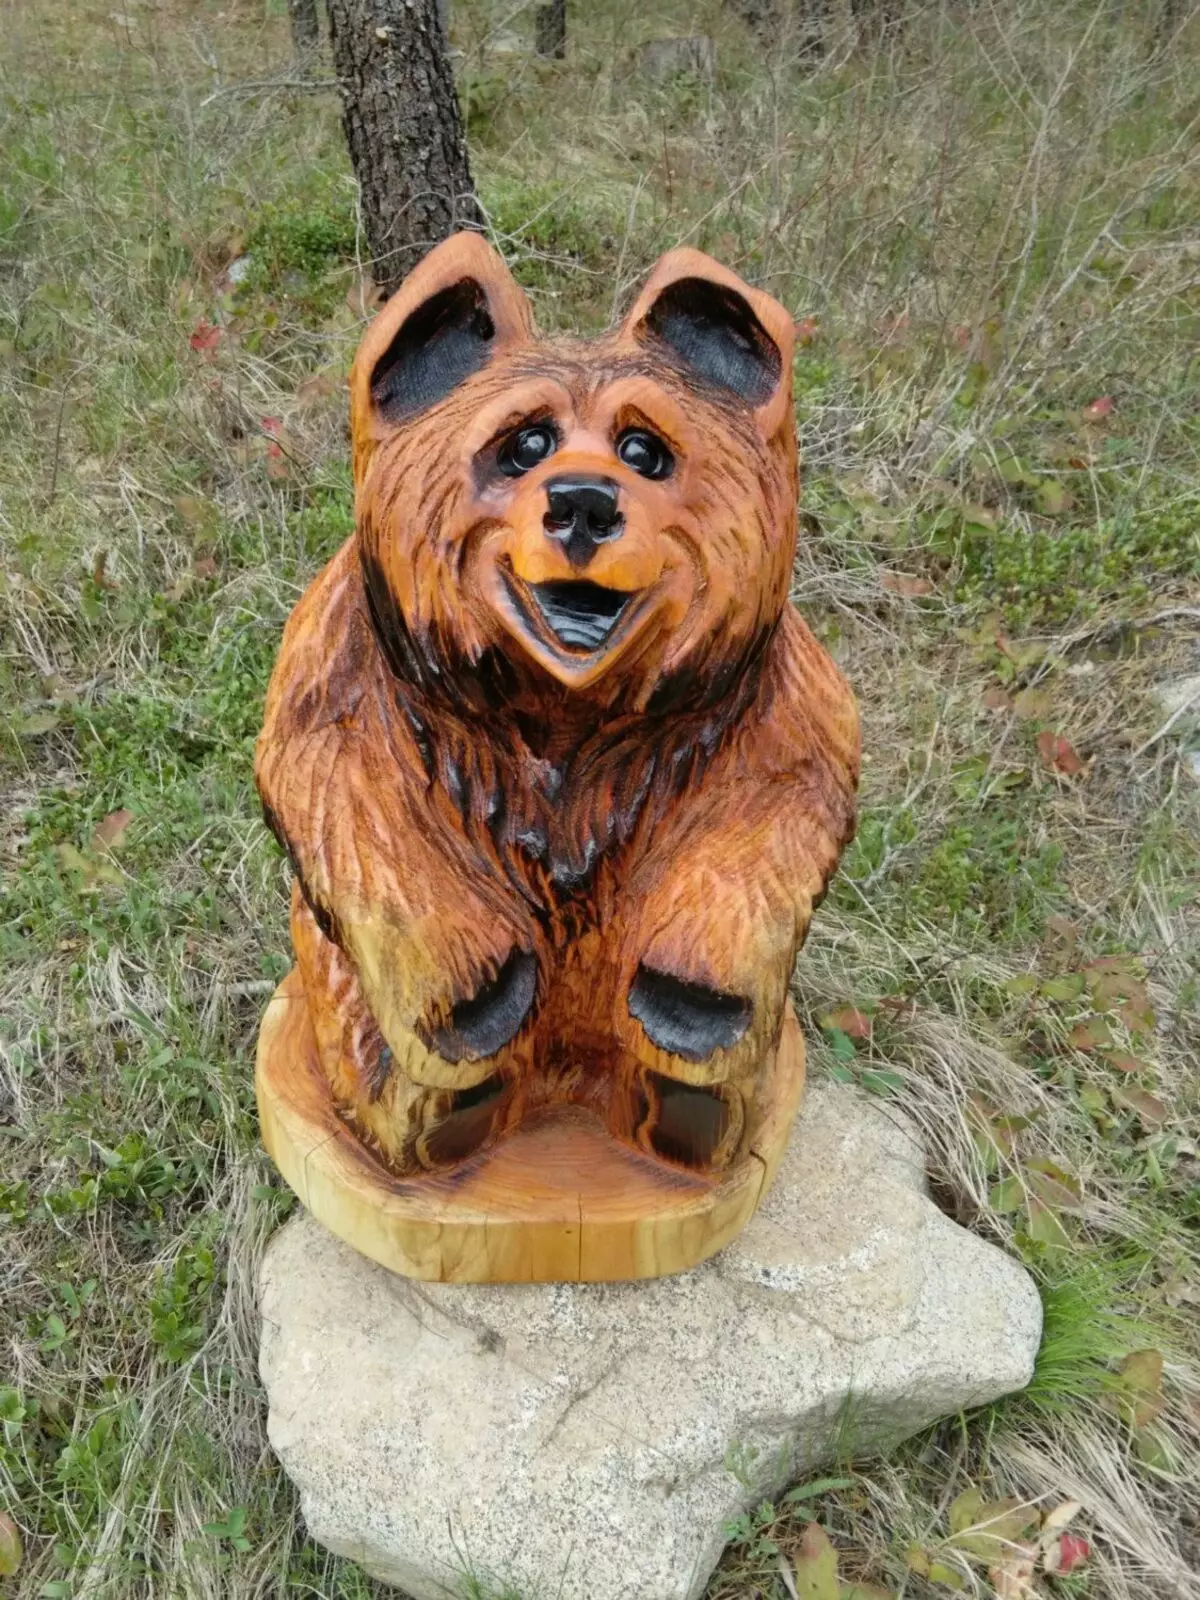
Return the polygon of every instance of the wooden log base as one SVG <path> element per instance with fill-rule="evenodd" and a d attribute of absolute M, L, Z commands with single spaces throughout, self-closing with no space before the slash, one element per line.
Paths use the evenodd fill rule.
<path fill-rule="evenodd" d="M 337 1113 L 322 1071 L 299 973 L 294 969 L 281 983 L 264 1016 L 258 1044 L 256 1086 L 263 1142 L 284 1178 L 310 1212 L 336 1235 L 385 1267 L 415 1279 L 452 1282 L 610 1281 L 653 1277 L 690 1269 L 730 1241 L 754 1212 L 783 1155 L 804 1083 L 804 1041 L 790 1003 L 765 1090 L 766 1114 L 749 1153 L 729 1173 L 709 1178 L 672 1168 L 614 1142 L 586 1111 L 564 1106 L 521 1129 L 451 1172 L 399 1180 L 359 1142 Z"/>

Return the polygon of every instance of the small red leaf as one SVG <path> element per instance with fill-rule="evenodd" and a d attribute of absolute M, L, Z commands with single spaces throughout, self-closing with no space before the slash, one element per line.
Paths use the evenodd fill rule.
<path fill-rule="evenodd" d="M 281 420 L 277 417 L 273 416 L 264 416 L 261 420 L 261 425 L 264 432 L 271 435 L 277 435 L 280 433 L 282 426 Z"/>
<path fill-rule="evenodd" d="M 202 318 L 193 330 L 189 338 L 190 347 L 195 351 L 208 353 L 214 350 L 222 337 L 222 332 L 221 328 Z"/>
<path fill-rule="evenodd" d="M 1084 407 L 1082 415 L 1085 420 L 1091 422 L 1100 421 L 1108 417 L 1114 409 L 1114 402 L 1111 396 L 1100 396 Z"/>
<path fill-rule="evenodd" d="M 1068 1531 L 1060 1535 L 1047 1549 L 1043 1562 L 1044 1570 L 1050 1574 L 1065 1575 L 1087 1562 L 1090 1556 L 1090 1545 L 1088 1540 L 1082 1536 Z"/>
<path fill-rule="evenodd" d="M 1046 729 L 1038 735 L 1036 743 L 1039 756 L 1047 770 L 1066 776 L 1076 776 L 1084 770 L 1084 763 L 1066 737 Z"/>
<path fill-rule="evenodd" d="M 996 687 L 991 687 L 984 692 L 982 699 L 984 705 L 987 709 L 995 711 L 1008 711 L 1012 709 L 1012 701 L 1003 689 Z"/>
<path fill-rule="evenodd" d="M 865 1040 L 870 1037 L 872 1028 L 872 1018 L 854 1006 L 845 1006 L 837 1009 L 821 1018 L 821 1026 L 827 1029 L 840 1031 L 852 1039 Z"/>
<path fill-rule="evenodd" d="M 134 817 L 133 811 L 122 808 L 111 813 L 104 817 L 94 830 L 91 843 L 93 850 L 97 851 L 106 849 L 113 850 L 118 849 L 123 843 L 125 834 Z"/>

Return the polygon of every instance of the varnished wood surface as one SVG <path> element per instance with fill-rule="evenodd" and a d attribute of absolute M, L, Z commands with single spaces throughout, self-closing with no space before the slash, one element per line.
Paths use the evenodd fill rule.
<path fill-rule="evenodd" d="M 785 307 L 696 250 L 671 251 L 656 267 L 618 328 L 594 341 L 538 338 L 527 298 L 483 238 L 464 234 L 439 245 L 403 283 L 366 331 L 350 380 L 357 531 L 308 589 L 286 626 L 255 761 L 264 812 L 296 870 L 291 930 L 298 968 L 286 993 L 305 997 L 309 1022 L 284 1049 L 278 1006 L 265 1024 L 264 1134 L 287 1176 L 327 1219 L 349 1207 L 348 1234 L 379 1233 L 370 1253 L 444 1276 L 485 1270 L 424 1259 L 410 1220 L 432 1198 L 468 1260 L 499 1275 L 635 1275 L 703 1257 L 746 1219 L 799 1094 L 797 1045 L 776 1059 L 794 958 L 854 826 L 860 740 L 854 698 L 836 665 L 787 600 L 795 553 L 798 468 L 791 393 L 793 322 Z M 406 1202 L 394 1232 L 374 1197 L 382 1182 Z M 328 1146 L 296 1163 L 310 1125 L 329 1126 Z M 590 1232 L 569 1210 L 595 1203 Z M 536 1213 L 517 1223 L 522 1185 Z M 655 1243 L 642 1250 L 639 1209 Z"/>
<path fill-rule="evenodd" d="M 284 1178 L 311 1212 L 338 1236 L 387 1268 L 415 1278 L 438 1281 L 606 1281 L 657 1276 L 693 1267 L 734 1238 L 761 1200 L 782 1156 L 805 1078 L 803 1037 L 789 1005 L 778 1054 L 770 1065 L 765 1099 L 770 1107 L 747 1160 L 723 1177 L 699 1176 L 656 1162 L 611 1140 L 594 1117 L 577 1107 L 550 1111 L 452 1173 L 397 1179 L 351 1132 L 337 1114 L 320 1062 L 299 976 L 295 970 L 281 983 L 264 1016 L 258 1047 L 256 1086 L 263 1141 Z"/>

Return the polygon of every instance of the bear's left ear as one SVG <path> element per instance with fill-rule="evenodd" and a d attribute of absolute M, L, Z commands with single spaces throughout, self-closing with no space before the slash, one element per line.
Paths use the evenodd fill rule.
<path fill-rule="evenodd" d="M 791 372 L 795 338 L 793 318 L 777 300 L 753 288 L 706 254 L 683 247 L 667 254 L 658 262 L 622 324 L 622 333 L 649 349 L 658 348 L 705 383 L 731 394 L 755 412 L 764 433 L 770 437 L 791 414 L 792 390 Z"/>
<path fill-rule="evenodd" d="M 356 447 L 373 441 L 389 428 L 416 416 L 438 403 L 503 349 L 533 338 L 530 305 L 499 254 L 476 232 L 460 232 L 441 243 L 412 270 L 367 328 L 358 350 L 350 377 L 352 426 Z"/>

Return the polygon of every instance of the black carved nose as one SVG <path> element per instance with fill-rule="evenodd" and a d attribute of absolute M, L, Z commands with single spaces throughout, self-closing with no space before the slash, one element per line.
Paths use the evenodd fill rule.
<path fill-rule="evenodd" d="M 617 483 L 602 477 L 563 477 L 549 479 L 546 484 L 548 507 L 544 520 L 545 531 L 552 537 L 562 541 L 568 558 L 573 566 L 585 566 L 591 559 L 598 545 L 619 536 L 624 520 L 619 508 Z"/>

